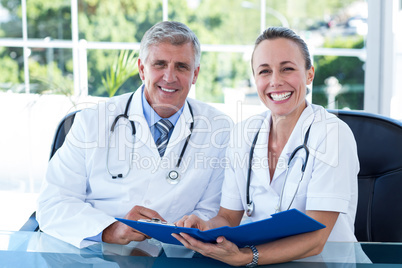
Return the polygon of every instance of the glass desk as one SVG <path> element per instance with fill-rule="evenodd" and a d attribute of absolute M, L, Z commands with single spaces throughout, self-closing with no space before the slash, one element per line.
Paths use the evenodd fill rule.
<path fill-rule="evenodd" d="M 199 255 L 179 246 L 163 245 L 154 240 L 147 241 L 143 243 L 131 243 L 125 246 L 102 243 L 93 244 L 83 249 L 79 249 L 44 233 L 36 232 L 12 232 L 0 231 L 0 267 L 103 267 L 189 267 L 193 268 L 202 267 L 230 267 L 225 264 Z M 402 243 L 344 243 L 328 242 L 320 255 L 292 262 L 274 265 L 276 267 L 353 267 L 402 267 Z"/>

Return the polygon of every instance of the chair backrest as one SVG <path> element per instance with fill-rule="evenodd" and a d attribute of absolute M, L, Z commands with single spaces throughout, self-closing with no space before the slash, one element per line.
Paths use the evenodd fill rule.
<path fill-rule="evenodd" d="M 74 121 L 76 113 L 80 111 L 73 111 L 65 116 L 60 122 L 56 130 L 52 145 L 49 159 L 51 159 L 56 152 L 63 144 L 65 140 L 65 138 L 69 131 Z"/>
<path fill-rule="evenodd" d="M 75 116 L 78 111 L 74 111 L 66 115 L 60 122 L 56 130 L 51 149 L 49 161 L 51 159 L 58 149 L 62 146 L 69 131 L 74 121 Z M 36 219 L 36 212 L 33 212 L 29 218 L 26 222 L 20 229 L 20 231 L 40 231 L 39 225 Z"/>
<path fill-rule="evenodd" d="M 360 171 L 358 175 L 358 205 L 355 223 L 355 235 L 359 241 L 388 242 L 402 242 L 402 123 L 387 117 L 356 111 L 333 110 L 328 112 L 336 114 L 342 120 L 348 124 L 352 131 L 356 140 L 360 165 Z"/>

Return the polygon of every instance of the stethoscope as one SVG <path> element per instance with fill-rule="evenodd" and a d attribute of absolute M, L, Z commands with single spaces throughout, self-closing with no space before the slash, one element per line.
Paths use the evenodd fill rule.
<path fill-rule="evenodd" d="M 110 171 L 109 166 L 109 155 L 111 138 L 114 132 L 116 125 L 120 118 L 124 118 L 128 120 L 128 112 L 132 98 L 134 94 L 133 92 L 129 98 L 127 102 L 124 114 L 117 115 L 112 124 L 109 135 L 106 162 L 106 167 L 109 174 L 111 175 L 112 179 L 123 178 L 127 177 L 131 170 L 131 166 L 129 163 L 127 172 L 124 174 L 122 173 L 114 174 Z M 167 174 L 166 179 L 168 183 L 172 184 L 176 184 L 180 181 L 181 177 L 177 170 L 179 167 L 193 131 L 194 123 L 194 118 L 192 109 L 189 103 L 187 102 L 192 117 L 192 121 L 190 125 L 190 133 L 187 137 L 186 141 L 183 147 L 177 163 L 175 169 L 170 170 Z M 136 129 L 133 121 L 129 120 L 132 130 L 132 135 L 134 139 L 136 133 Z M 132 146 L 132 155 L 134 152 L 134 146 Z"/>
<path fill-rule="evenodd" d="M 275 207 L 276 213 L 282 211 L 281 206 L 283 198 L 284 191 L 288 175 L 288 173 L 291 162 L 294 158 L 296 154 L 299 150 L 304 150 L 306 154 L 301 170 L 301 177 L 298 183 L 296 190 L 290 203 L 287 210 L 289 210 L 295 198 L 300 185 L 302 180 L 303 180 L 304 174 L 308 160 L 309 156 L 309 150 L 307 144 L 312 123 L 311 123 L 304 137 L 304 141 L 302 145 L 298 146 L 291 154 L 287 164 L 287 168 L 286 170 L 284 183 L 283 183 L 279 200 L 277 206 Z M 247 177 L 247 188 L 246 192 L 247 206 L 246 214 L 250 217 L 254 210 L 254 204 L 250 197 L 250 180 L 251 176 L 252 164 L 253 155 L 259 133 L 259 130 L 255 136 L 250 151 L 249 163 Z"/>

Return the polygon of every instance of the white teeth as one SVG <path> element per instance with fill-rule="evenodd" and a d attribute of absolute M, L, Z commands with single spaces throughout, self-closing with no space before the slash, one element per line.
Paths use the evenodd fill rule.
<path fill-rule="evenodd" d="M 275 101 L 280 101 L 288 99 L 291 95 L 292 93 L 290 92 L 286 92 L 288 93 L 272 93 L 270 94 L 271 98 Z"/>
<path fill-rule="evenodd" d="M 163 88 L 161 86 L 162 91 L 168 92 L 172 93 L 170 92 L 175 92 L 175 90 Z"/>

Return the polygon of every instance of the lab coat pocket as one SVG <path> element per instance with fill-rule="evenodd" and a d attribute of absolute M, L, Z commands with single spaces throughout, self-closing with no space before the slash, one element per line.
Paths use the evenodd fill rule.
<path fill-rule="evenodd" d="M 174 190 L 173 188 L 174 193 L 172 194 L 173 198 L 169 211 L 169 214 L 174 215 L 179 219 L 185 215 L 192 214 L 195 209 L 197 205 L 201 200 L 206 189 L 207 189 L 209 180 L 209 176 L 205 175 L 198 171 L 194 170 L 194 171 L 184 173 L 180 182 L 176 184 Z"/>

